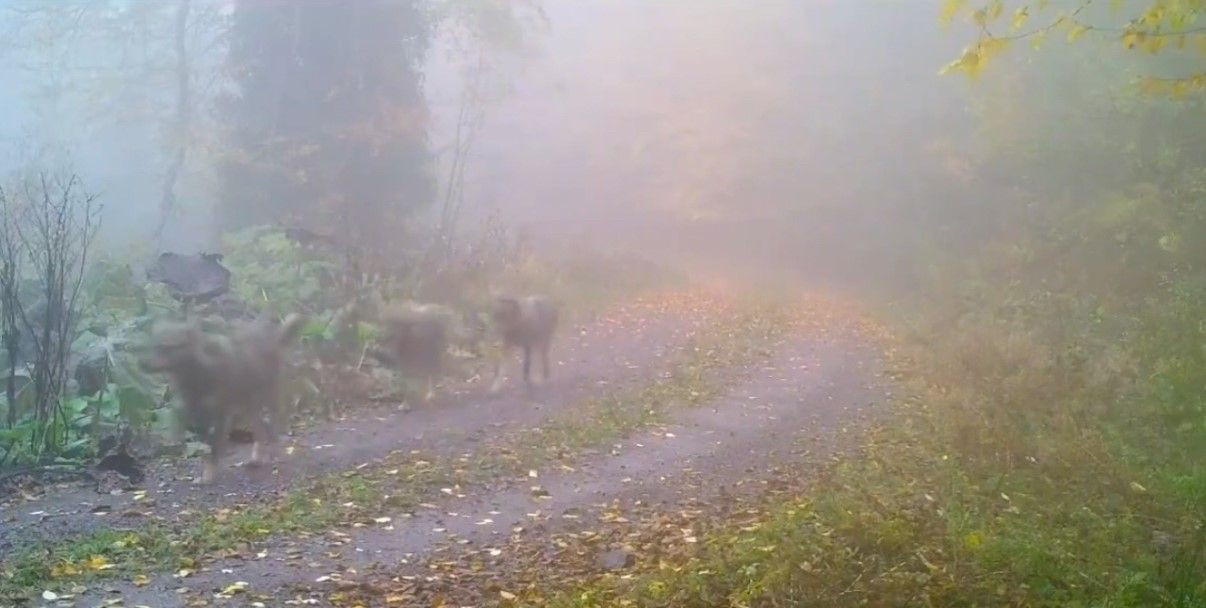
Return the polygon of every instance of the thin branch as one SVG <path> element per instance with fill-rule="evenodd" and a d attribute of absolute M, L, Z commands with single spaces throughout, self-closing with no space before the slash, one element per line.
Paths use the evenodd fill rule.
<path fill-rule="evenodd" d="M 1077 23 L 1074 18 L 1095 2 L 1095 0 L 1086 0 L 1081 5 L 1070 13 L 1066 15 L 1058 17 L 1055 21 L 1027 32 L 1012 35 L 1000 36 L 993 35 L 986 24 L 981 24 L 981 32 L 987 37 L 1002 40 L 1018 40 L 1028 38 L 1041 33 L 1045 33 L 1057 27 L 1067 21 Z"/>
<path fill-rule="evenodd" d="M 1166 31 L 1139 29 L 1130 24 L 1121 27 L 1099 26 L 1086 23 L 1075 18 L 1096 1 L 1095 0 L 1087 0 L 1070 13 L 1060 16 L 1053 21 L 1043 26 L 1022 33 L 1007 35 L 994 35 L 986 23 L 980 26 L 981 33 L 986 37 L 1001 40 L 1019 40 L 1029 38 L 1039 34 L 1044 34 L 1066 23 L 1070 23 L 1087 31 L 1110 32 L 1116 33 L 1141 35 L 1147 37 L 1173 37 L 1198 33 L 1206 31 L 1206 26 L 1196 27 L 1173 31 Z"/>

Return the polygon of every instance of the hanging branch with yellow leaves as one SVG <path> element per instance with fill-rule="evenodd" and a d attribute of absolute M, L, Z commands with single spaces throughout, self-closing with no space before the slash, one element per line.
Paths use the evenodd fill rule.
<path fill-rule="evenodd" d="M 940 21 L 945 27 L 961 16 L 965 16 L 978 28 L 978 38 L 963 50 L 959 57 L 942 68 L 940 74 L 960 72 L 973 79 L 981 73 L 988 61 L 1005 50 L 1015 41 L 1028 40 L 1036 50 L 1050 34 L 1063 32 L 1068 43 L 1074 43 L 1086 34 L 1093 33 L 1119 44 L 1128 51 L 1146 52 L 1153 55 L 1172 50 L 1197 59 L 1196 63 L 1206 63 L 1206 9 L 1206 0 L 1150 0 L 1135 8 L 1120 0 L 1109 0 L 1109 15 L 1123 20 L 1119 27 L 1090 22 L 1085 13 L 1097 0 L 1079 0 L 1076 4 L 1060 7 L 1048 0 L 1020 3 L 1008 3 L 1003 0 L 993 0 L 985 4 L 973 5 L 966 0 L 946 0 L 940 15 Z M 1142 78 L 1141 89 L 1149 94 L 1182 99 L 1190 94 L 1206 91 L 1206 70 L 1191 70 L 1188 74 L 1166 77 L 1147 75 Z M 1042 22 L 1037 26 L 1025 29 L 1033 21 Z"/>

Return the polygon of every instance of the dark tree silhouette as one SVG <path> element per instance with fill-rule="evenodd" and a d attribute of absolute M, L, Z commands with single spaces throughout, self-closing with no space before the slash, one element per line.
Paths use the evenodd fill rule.
<path fill-rule="evenodd" d="M 282 221 L 332 234 L 347 247 L 354 244 L 366 254 L 393 257 L 403 223 L 435 196 L 426 134 L 427 112 L 421 88 L 421 62 L 431 37 L 430 17 L 421 2 L 411 0 L 309 1 L 256 0 L 239 2 L 232 17 L 228 69 L 236 90 L 219 104 L 227 126 L 228 155 L 219 168 L 221 195 L 218 212 L 220 228 L 229 229 Z"/>

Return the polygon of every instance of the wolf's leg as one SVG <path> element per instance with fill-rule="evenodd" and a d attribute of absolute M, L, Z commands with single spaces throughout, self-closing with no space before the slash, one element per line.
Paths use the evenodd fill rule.
<path fill-rule="evenodd" d="M 542 345 L 541 351 L 542 359 L 542 364 L 543 378 L 546 382 L 550 377 L 550 365 L 549 360 L 551 341 L 545 341 Z"/>
<path fill-rule="evenodd" d="M 225 453 L 230 427 L 228 417 L 224 415 L 219 415 L 219 420 L 213 425 L 212 434 L 209 438 L 210 450 L 203 462 L 203 469 L 200 484 L 210 484 L 215 480 L 219 467 L 221 459 Z"/>
<path fill-rule="evenodd" d="M 494 379 L 490 391 L 492 393 L 498 393 L 502 387 L 503 383 L 503 369 L 505 366 L 505 360 L 511 355 L 511 350 L 509 346 L 504 345 L 500 352 L 495 360 L 494 373 Z"/>
<path fill-rule="evenodd" d="M 260 415 L 254 417 L 252 425 L 252 430 L 254 437 L 252 448 L 251 456 L 248 462 L 248 466 L 259 466 L 264 460 L 265 453 L 268 453 L 270 459 L 272 451 L 270 446 L 273 442 L 274 433 L 272 424 L 265 420 L 262 412 Z"/>

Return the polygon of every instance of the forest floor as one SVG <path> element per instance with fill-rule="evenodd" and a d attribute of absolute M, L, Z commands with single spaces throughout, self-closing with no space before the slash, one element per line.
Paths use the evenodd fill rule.
<path fill-rule="evenodd" d="M 879 350 L 850 316 L 800 301 L 755 304 L 696 289 L 653 294 L 615 307 L 586 323 L 565 328 L 556 347 L 553 380 L 530 393 L 514 380 L 500 396 L 487 396 L 484 381 L 449 387 L 434 403 L 407 411 L 384 407 L 354 408 L 341 419 L 294 432 L 276 466 L 253 470 L 232 466 L 247 455 L 237 455 L 212 486 L 195 486 L 198 459 L 156 461 L 139 487 L 113 494 L 80 484 L 60 484 L 0 499 L 0 600 L 29 605 L 98 606 L 314 605 L 473 606 L 539 602 L 539 590 L 553 583 L 648 567 L 666 547 L 696 543 L 711 521 L 731 520 L 776 492 L 801 492 L 830 458 L 859 445 L 859 430 L 891 397 Z"/>

